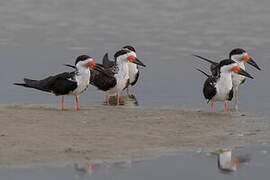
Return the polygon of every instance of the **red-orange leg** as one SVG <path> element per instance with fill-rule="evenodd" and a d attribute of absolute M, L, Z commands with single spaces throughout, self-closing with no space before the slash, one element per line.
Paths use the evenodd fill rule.
<path fill-rule="evenodd" d="M 213 116 L 214 114 L 214 104 L 211 100 L 211 112 Z"/>
<path fill-rule="evenodd" d="M 91 171 L 95 170 L 94 169 L 94 164 L 92 163 L 88 163 L 88 169 Z"/>
<path fill-rule="evenodd" d="M 119 95 L 120 94 L 116 93 L 117 101 L 117 106 L 119 106 L 120 105 L 119 100 Z"/>
<path fill-rule="evenodd" d="M 62 111 L 64 111 L 64 96 L 62 96 Z"/>
<path fill-rule="evenodd" d="M 76 96 L 76 107 L 77 111 L 81 109 L 80 108 L 78 100 L 78 96 Z"/>
<path fill-rule="evenodd" d="M 110 106 L 108 93 L 106 91 L 106 98 L 107 106 Z"/>
<path fill-rule="evenodd" d="M 129 87 L 127 87 L 127 96 L 129 96 Z"/>
<path fill-rule="evenodd" d="M 227 117 L 227 111 L 228 107 L 227 106 L 227 102 L 225 102 L 225 114 Z"/>
<path fill-rule="evenodd" d="M 239 161 L 238 157 L 234 157 L 232 161 L 232 165 L 234 168 L 238 168 L 239 165 Z"/>

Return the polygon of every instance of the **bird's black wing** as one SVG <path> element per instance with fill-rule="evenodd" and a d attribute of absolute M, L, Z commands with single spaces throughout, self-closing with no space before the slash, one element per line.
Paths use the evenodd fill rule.
<path fill-rule="evenodd" d="M 209 75 L 200 69 L 196 68 L 194 68 L 209 78 L 211 75 Z"/>
<path fill-rule="evenodd" d="M 111 66 L 106 67 L 102 64 L 97 63 L 91 71 L 90 69 L 90 78 L 89 83 L 94 86 L 98 88 L 99 90 L 106 91 L 110 89 L 116 85 L 116 79 L 114 78 L 115 70 L 116 66 L 113 66 L 116 64 L 109 65 Z M 72 65 L 66 64 L 63 65 L 76 69 L 76 67 Z M 108 54 L 104 54 L 106 55 L 103 57 L 107 56 L 108 59 Z"/>
<path fill-rule="evenodd" d="M 233 88 L 232 88 L 229 93 L 227 100 L 231 101 L 233 97 Z"/>
<path fill-rule="evenodd" d="M 112 88 L 116 85 L 117 82 L 114 76 L 114 73 L 108 69 L 104 69 L 104 71 L 97 71 L 95 70 L 91 71 L 90 82 L 91 85 L 93 85 L 99 89 L 99 90 L 106 91 Z"/>
<path fill-rule="evenodd" d="M 68 64 L 62 64 L 65 66 L 73 68 L 73 69 L 77 70 L 76 66 Z"/>
<path fill-rule="evenodd" d="M 76 89 L 78 85 L 76 81 L 75 80 L 75 72 L 71 72 L 73 73 L 64 73 L 57 75 L 56 76 L 50 83 L 50 88 L 55 95 L 64 95 L 68 94 Z"/>
<path fill-rule="evenodd" d="M 220 73 L 220 64 L 214 61 L 204 57 L 197 55 L 194 54 L 192 55 L 203 60 L 209 63 L 211 63 L 210 69 L 213 76 L 218 76 Z"/>
<path fill-rule="evenodd" d="M 215 85 L 217 81 L 217 78 L 213 76 L 211 76 L 207 78 L 204 84 L 203 91 L 204 96 L 208 101 L 208 102 L 215 96 L 217 92 L 216 91 Z"/>
<path fill-rule="evenodd" d="M 215 77 L 220 75 L 220 69 L 219 65 L 217 65 L 211 64 L 210 69 L 213 76 L 215 76 Z"/>
<path fill-rule="evenodd" d="M 103 57 L 103 64 L 104 68 L 111 68 L 115 63 L 115 62 L 110 60 L 108 56 L 108 53 L 106 53 Z"/>
<path fill-rule="evenodd" d="M 25 78 L 24 81 L 24 83 L 15 83 L 13 84 L 23 86 L 25 87 L 37 89 L 43 91 L 49 92 L 53 92 L 56 95 L 65 95 L 77 88 L 77 83 L 74 81 L 73 81 L 75 74 L 75 72 L 69 73 L 70 72 L 65 72 L 54 76 L 50 76 L 44 79 L 40 80 L 34 80 Z"/>

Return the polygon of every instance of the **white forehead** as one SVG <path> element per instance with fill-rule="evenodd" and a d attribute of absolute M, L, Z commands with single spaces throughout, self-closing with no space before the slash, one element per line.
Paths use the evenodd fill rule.
<path fill-rule="evenodd" d="M 79 61 L 76 65 L 77 67 L 80 66 L 84 66 L 88 64 L 90 62 L 94 60 L 91 58 L 89 58 L 83 61 Z"/>
<path fill-rule="evenodd" d="M 248 53 L 246 52 L 241 53 L 243 54 L 236 54 L 231 56 L 231 59 L 235 61 L 242 61 L 244 56 L 248 56 Z"/>
<path fill-rule="evenodd" d="M 136 53 L 134 51 L 130 51 L 130 53 L 128 54 L 130 54 L 135 57 L 136 57 Z"/>
<path fill-rule="evenodd" d="M 132 52 L 134 51 L 130 51 L 127 53 L 119 56 L 118 58 L 124 59 L 130 56 L 132 56 L 136 57 L 136 53 Z"/>
<path fill-rule="evenodd" d="M 221 67 L 220 71 L 223 72 L 225 71 L 229 71 L 234 67 L 239 65 L 236 63 L 232 63 L 234 64 L 225 65 Z"/>
<path fill-rule="evenodd" d="M 132 51 L 128 52 L 130 53 L 127 53 L 128 56 L 132 56 L 136 57 L 136 53 Z"/>
<path fill-rule="evenodd" d="M 133 51 L 127 48 L 124 48 L 122 49 L 127 50 L 131 52 L 134 57 L 136 57 L 136 52 Z"/>

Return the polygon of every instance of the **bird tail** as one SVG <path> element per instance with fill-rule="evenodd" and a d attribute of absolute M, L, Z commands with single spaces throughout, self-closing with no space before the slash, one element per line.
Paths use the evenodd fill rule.
<path fill-rule="evenodd" d="M 108 53 L 106 53 L 103 57 L 103 65 L 105 65 L 109 62 Z"/>
<path fill-rule="evenodd" d="M 33 80 L 25 78 L 24 81 L 24 83 L 14 83 L 14 85 L 22 86 L 28 88 L 32 88 L 43 91 L 50 92 L 51 92 L 50 90 L 45 88 L 41 86 L 41 84 L 39 80 Z"/>
<path fill-rule="evenodd" d="M 201 70 L 197 68 L 194 68 L 209 78 L 210 76 L 210 75 Z"/>
<path fill-rule="evenodd" d="M 70 67 L 74 69 L 77 69 L 76 66 L 68 64 L 62 64 L 65 66 Z"/>
<path fill-rule="evenodd" d="M 102 63 L 105 68 L 109 68 L 109 67 L 113 66 L 114 62 L 115 61 L 111 61 L 108 56 L 108 53 L 106 53 L 103 57 L 103 62 Z"/>
<path fill-rule="evenodd" d="M 214 61 L 203 57 L 195 54 L 191 54 L 194 56 L 201 59 L 214 65 L 215 66 L 219 65 L 218 64 L 218 63 Z"/>

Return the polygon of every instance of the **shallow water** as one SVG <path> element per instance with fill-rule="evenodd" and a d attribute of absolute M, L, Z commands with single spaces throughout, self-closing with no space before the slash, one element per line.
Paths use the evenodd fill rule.
<path fill-rule="evenodd" d="M 168 179 L 172 180 L 181 178 L 182 179 L 199 179 L 203 180 L 216 179 L 244 179 L 248 180 L 263 179 L 269 176 L 270 164 L 270 160 L 269 147 L 254 145 L 246 148 L 233 150 L 233 156 L 244 156 L 249 157 L 247 162 L 240 164 L 237 170 L 232 172 L 222 171 L 217 167 L 217 156 L 213 153 L 208 153 L 208 154 L 197 152 L 178 153 L 173 155 L 168 155 L 157 157 L 147 158 L 143 160 L 133 161 L 129 160 L 125 162 L 124 161 L 115 163 L 102 163 L 94 164 L 90 162 L 78 164 L 72 164 L 64 166 L 41 166 L 43 165 L 21 168 L 4 168 L 0 169 L 0 175 L 1 179 L 12 180 L 37 180 L 35 179 L 43 180 L 47 179 L 70 180 L 78 179 L 79 180 L 91 179 L 96 180 L 128 180 L 137 180 L 141 179 L 154 180 L 159 180 Z"/>
<path fill-rule="evenodd" d="M 262 68 L 260 72 L 248 65 L 248 72 L 254 76 L 256 80 L 250 80 L 240 88 L 240 110 L 247 112 L 258 112 L 267 113 L 269 109 L 269 91 L 270 87 L 269 70 L 270 66 L 269 59 L 270 37 L 269 39 L 270 25 L 269 19 L 270 13 L 270 1 L 266 0 L 257 1 L 253 0 L 203 0 L 199 1 L 191 0 L 155 0 L 115 0 L 111 1 L 101 0 L 80 0 L 76 1 L 70 0 L 49 0 L 45 1 L 27 0 L 0 1 L 0 55 L 1 59 L 0 74 L 0 94 L 1 104 L 22 103 L 55 104 L 59 99 L 45 93 L 13 86 L 12 82 L 19 82 L 25 77 L 37 79 L 60 72 L 71 70 L 61 65 L 65 63 L 73 63 L 76 56 L 83 54 L 88 54 L 100 62 L 103 55 L 107 52 L 112 56 L 115 51 L 124 45 L 129 44 L 135 46 L 138 56 L 147 66 L 143 69 L 138 83 L 135 88 L 137 101 L 140 106 L 179 106 L 186 105 L 192 107 L 201 108 L 208 111 L 209 107 L 203 97 L 201 88 L 205 79 L 199 72 L 195 71 L 194 67 L 208 68 L 208 64 L 199 61 L 189 54 L 196 53 L 213 59 L 226 58 L 230 50 L 236 47 L 241 47 L 247 50 L 250 54 Z M 98 105 L 103 105 L 105 99 L 103 93 L 91 86 L 80 98 L 81 104 Z M 222 103 L 216 109 L 223 109 Z M 72 103 L 72 98 L 68 99 L 67 103 Z"/>

